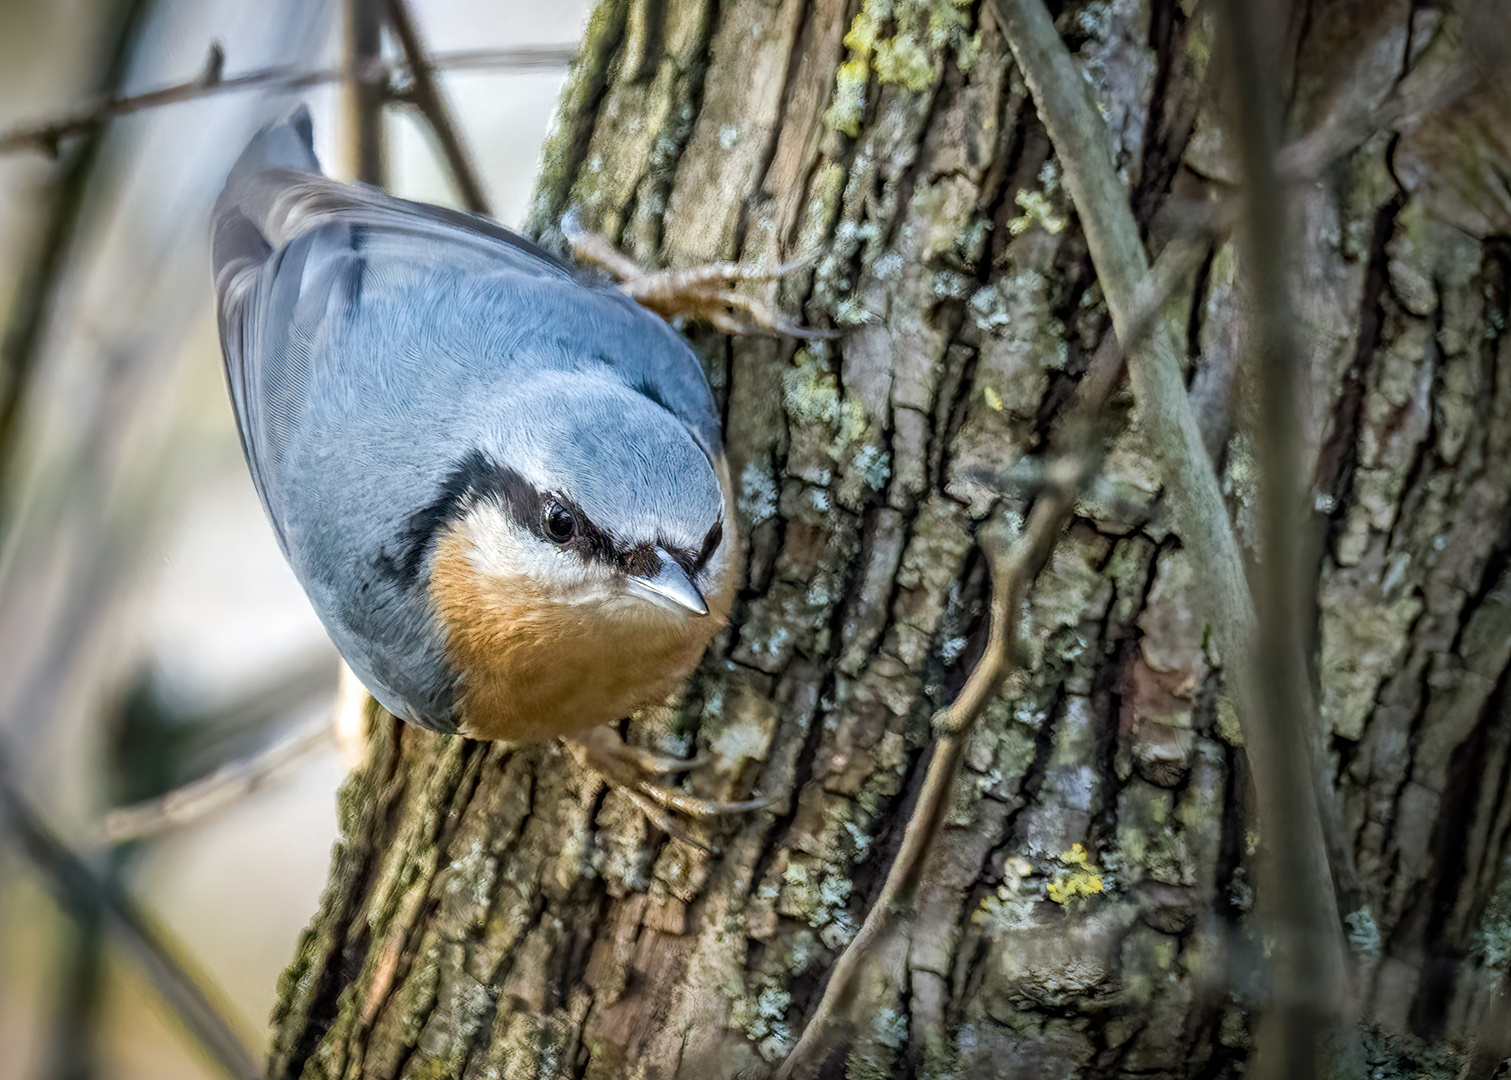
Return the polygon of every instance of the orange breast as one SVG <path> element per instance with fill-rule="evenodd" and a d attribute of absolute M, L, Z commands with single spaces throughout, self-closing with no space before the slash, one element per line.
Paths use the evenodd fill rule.
<path fill-rule="evenodd" d="M 432 569 L 430 593 L 447 631 L 447 656 L 462 676 L 458 709 L 462 734 L 481 739 L 537 740 L 576 733 L 627 716 L 638 708 L 664 700 L 695 666 L 711 637 L 725 621 L 734 589 L 709 599 L 710 615 L 688 619 L 638 599 L 609 605 L 557 602 L 538 581 L 523 574 L 479 575 L 469 538 L 454 531 L 439 541 Z"/>

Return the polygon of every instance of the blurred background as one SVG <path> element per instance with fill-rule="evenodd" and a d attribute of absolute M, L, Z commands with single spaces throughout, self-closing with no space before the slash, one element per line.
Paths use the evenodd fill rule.
<path fill-rule="evenodd" d="M 343 12 L 335 0 L 3 0 L 0 4 L 0 811 L 0 1077 L 170 1078 L 224 1075 L 162 999 L 163 969 L 122 941 L 117 895 L 225 1016 L 230 1028 L 260 1059 L 278 976 L 319 899 L 336 830 L 335 795 L 347 767 L 329 729 L 337 658 L 277 549 L 245 470 L 222 380 L 209 274 L 208 215 L 226 173 L 252 131 L 300 99 L 313 107 L 317 150 L 329 171 L 345 176 L 342 94 L 333 77 L 343 64 Z M 587 1 L 411 0 L 409 10 L 439 75 L 496 217 L 516 226 L 522 218 L 542 141 L 586 13 Z M 407 197 L 460 205 L 422 120 L 398 104 L 385 110 L 390 187 Z M 196 80 L 226 80 L 273 67 L 316 83 L 291 93 L 258 86 L 202 93 L 56 136 L 34 125 L 88 113 L 101 101 Z M 520 59 L 506 50 L 547 45 L 555 55 Z M 403 80 L 402 53 L 389 41 L 382 54 Z M 160 796 L 196 779 L 202 783 L 165 804 Z"/>

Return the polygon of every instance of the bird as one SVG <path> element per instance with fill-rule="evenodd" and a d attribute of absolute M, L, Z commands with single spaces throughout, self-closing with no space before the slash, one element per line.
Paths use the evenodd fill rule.
<path fill-rule="evenodd" d="M 409 725 L 486 740 L 594 739 L 588 733 L 665 699 L 684 681 L 729 615 L 737 584 L 735 508 L 715 402 L 697 357 L 667 321 L 492 220 L 325 177 L 314 153 L 310 114 L 301 106 L 254 137 L 233 167 L 212 215 L 212 262 L 225 376 L 251 478 L 282 551 L 341 656 L 381 706 Z M 672 771 L 667 760 L 643 753 L 634 759 L 650 771 Z"/>

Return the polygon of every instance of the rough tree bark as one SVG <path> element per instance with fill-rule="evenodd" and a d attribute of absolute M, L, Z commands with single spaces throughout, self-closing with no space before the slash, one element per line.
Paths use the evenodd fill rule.
<path fill-rule="evenodd" d="M 929 754 L 928 715 L 957 689 L 981 644 L 985 575 L 972 532 L 999 492 L 1020 509 L 1033 495 L 1030 463 L 1109 323 L 1051 148 L 986 4 L 944 0 L 604 0 L 592 20 L 546 153 L 533 227 L 548 237 L 570 207 L 648 266 L 816 258 L 774 289 L 786 308 L 847 331 L 830 345 L 692 332 L 724 407 L 747 559 L 736 613 L 676 706 L 630 722 L 631 741 L 715 755 L 691 785 L 711 797 L 775 796 L 771 810 L 715 827 L 721 855 L 667 839 L 552 747 L 511 749 L 376 723 L 368 761 L 346 787 L 330 887 L 280 990 L 272 1077 L 761 1076 L 793 1041 L 883 878 Z M 1511 250 L 1504 193 L 1479 182 L 1485 160 L 1507 162 L 1502 88 L 1457 92 L 1473 15 L 1400 1 L 1296 2 L 1284 68 L 1294 166 L 1315 174 L 1293 193 L 1301 243 L 1296 274 L 1310 376 L 1304 457 L 1316 483 L 1315 669 L 1349 867 L 1339 879 L 1376 1075 L 1454 1068 L 1452 1042 L 1470 1036 L 1511 955 L 1511 529 Z M 1025 667 L 982 722 L 907 939 L 878 958 L 842 1068 L 845 1076 L 1225 1076 L 1243 1071 L 1254 986 L 1246 862 L 1254 844 L 1239 731 L 1195 604 L 1189 557 L 1166 524 L 1136 414 L 1031 599 Z M 1096 0 L 1057 11 L 1059 28 L 1095 80 L 1131 199 L 1152 250 L 1236 182 L 1209 12 L 1176 0 Z M 1238 357 L 1247 333 L 1235 243 L 1221 236 L 1168 311 L 1191 357 L 1191 384 L 1247 543 L 1254 481 Z"/>

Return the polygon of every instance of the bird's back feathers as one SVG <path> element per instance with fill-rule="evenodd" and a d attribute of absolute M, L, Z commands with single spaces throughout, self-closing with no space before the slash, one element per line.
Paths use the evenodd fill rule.
<path fill-rule="evenodd" d="M 324 178 L 313 153 L 308 112 L 302 109 L 255 137 L 232 171 L 215 212 L 213 259 L 226 375 L 252 477 L 286 554 L 341 652 L 387 708 L 409 721 L 447 730 L 452 724 L 456 679 L 435 633 L 424 587 L 403 572 L 429 538 L 410 535 L 464 465 L 479 453 L 496 460 L 544 462 L 541 450 L 565 439 L 561 454 L 586 453 L 573 445 L 635 417 L 640 430 L 663 435 L 632 442 L 610 469 L 587 467 L 586 504 L 597 490 L 607 502 L 673 486 L 669 470 L 688 468 L 677 438 L 718 470 L 721 453 L 718 422 L 703 374 L 685 344 L 659 319 L 613 290 L 580 281 L 569 266 L 492 221 Z"/>

